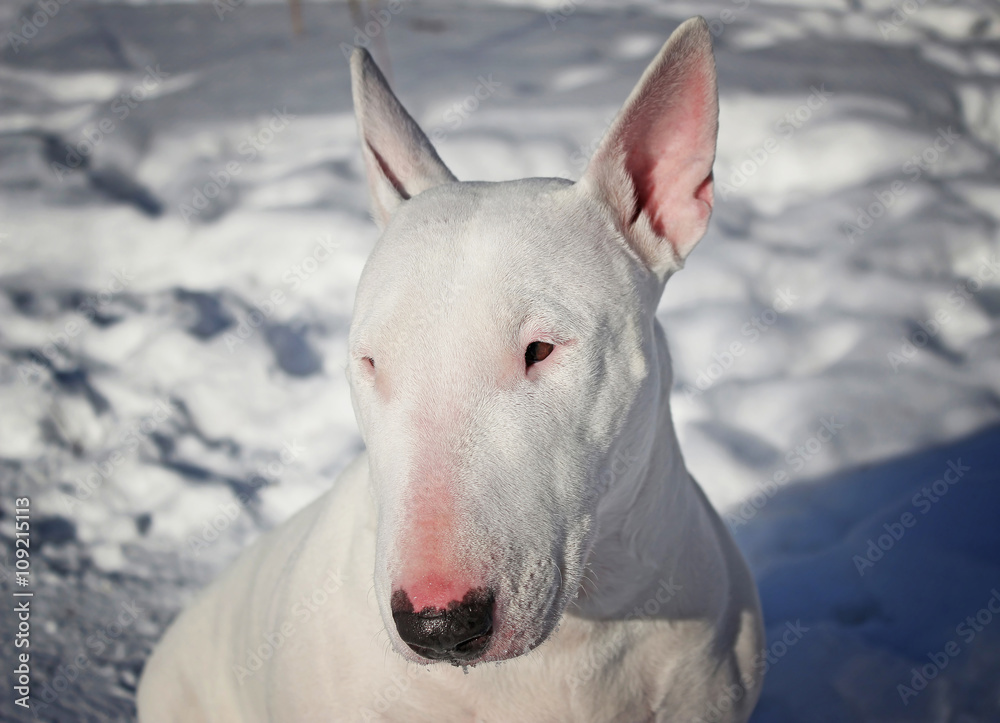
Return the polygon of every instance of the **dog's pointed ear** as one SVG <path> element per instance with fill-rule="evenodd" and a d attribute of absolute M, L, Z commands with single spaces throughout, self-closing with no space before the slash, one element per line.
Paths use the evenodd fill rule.
<path fill-rule="evenodd" d="M 396 207 L 401 203 L 434 186 L 457 180 L 441 160 L 427 137 L 397 99 L 369 53 L 364 48 L 356 48 L 351 55 L 352 87 L 353 99 L 372 201 L 374 219 L 379 227 L 383 228 Z"/>
<path fill-rule="evenodd" d="M 681 267 L 685 258 L 705 233 L 713 205 L 713 168 L 718 126 L 718 105 L 715 67 L 708 24 L 702 17 L 687 20 L 675 30 L 644 74 L 609 129 L 581 179 L 582 188 L 610 207 L 620 231 L 639 256 L 661 277 Z"/>

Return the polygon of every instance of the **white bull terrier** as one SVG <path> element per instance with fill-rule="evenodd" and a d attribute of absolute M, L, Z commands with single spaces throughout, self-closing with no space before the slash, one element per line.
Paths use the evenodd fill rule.
<path fill-rule="evenodd" d="M 355 410 L 367 449 L 324 496 L 258 541 L 177 620 L 146 666 L 137 700 L 142 723 L 393 721 L 406 722 L 744 722 L 754 707 L 763 679 L 763 628 L 754 581 L 724 525 L 684 466 L 670 415 L 671 363 L 656 309 L 665 283 L 704 234 L 711 214 L 718 105 L 714 62 L 707 23 L 699 17 L 681 24 L 643 75 L 578 183 L 544 178 L 495 183 L 457 181 L 391 91 L 367 52 L 358 49 L 351 60 L 354 99 L 376 221 L 384 231 L 361 277 L 349 340 L 349 375 Z"/>

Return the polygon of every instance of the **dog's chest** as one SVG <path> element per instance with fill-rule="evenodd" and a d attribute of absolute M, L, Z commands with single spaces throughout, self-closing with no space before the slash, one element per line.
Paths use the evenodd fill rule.
<path fill-rule="evenodd" d="M 505 723 L 515 720 L 527 723 L 597 722 L 645 723 L 654 720 L 654 709 L 663 698 L 664 682 L 672 673 L 660 661 L 652 659 L 643 643 L 637 643 L 635 631 L 612 625 L 597 631 L 584 629 L 590 624 L 568 617 L 554 637 L 528 656 L 499 664 L 483 664 L 467 671 L 443 665 L 426 667 L 406 665 L 381 678 L 368 695 L 368 703 L 360 719 L 413 723 L 417 721 L 460 721 L 470 723 Z"/>

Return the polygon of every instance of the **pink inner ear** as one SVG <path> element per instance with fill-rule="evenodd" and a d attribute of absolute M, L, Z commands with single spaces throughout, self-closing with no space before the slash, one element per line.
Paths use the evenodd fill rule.
<path fill-rule="evenodd" d="M 714 203 L 714 175 L 711 171 L 708 176 L 702 181 L 702 183 L 695 192 L 695 198 L 706 204 L 711 208 Z"/>
<path fill-rule="evenodd" d="M 407 200 L 411 197 L 407 192 L 400 178 L 393 172 L 392 168 L 385 160 L 382 156 L 371 144 L 366 142 L 366 144 L 374 159 L 385 178 L 393 187 L 403 200 Z M 407 171 L 412 170 L 407 167 Z"/>
<path fill-rule="evenodd" d="M 679 64 L 666 72 L 673 76 L 650 86 L 632 107 L 632 117 L 626 119 L 621 147 L 626 148 L 625 169 L 634 184 L 637 204 L 632 221 L 645 211 L 656 234 L 671 243 L 683 258 L 704 232 L 713 205 L 712 163 L 714 159 L 716 121 L 713 79 L 706 73 L 706 64 L 695 61 Z"/>

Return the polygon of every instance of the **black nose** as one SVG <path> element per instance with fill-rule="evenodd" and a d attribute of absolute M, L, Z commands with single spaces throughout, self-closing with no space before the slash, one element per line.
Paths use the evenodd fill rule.
<path fill-rule="evenodd" d="M 477 658 L 488 645 L 492 634 L 494 595 L 491 589 L 479 588 L 468 592 L 461 602 L 452 601 L 445 610 L 429 607 L 416 613 L 405 590 L 398 590 L 393 593 L 391 603 L 393 618 L 401 639 L 414 651 L 425 658 L 436 660 L 445 660 L 458 664 Z"/>

